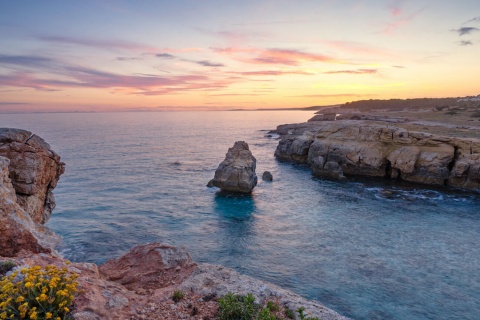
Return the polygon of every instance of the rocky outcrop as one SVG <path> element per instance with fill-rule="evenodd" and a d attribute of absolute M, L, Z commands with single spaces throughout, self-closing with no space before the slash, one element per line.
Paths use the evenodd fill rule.
<path fill-rule="evenodd" d="M 384 177 L 432 185 L 443 185 L 468 189 L 480 190 L 480 140 L 472 138 L 459 138 L 435 135 L 427 133 L 410 131 L 387 124 L 375 124 L 362 121 L 345 120 L 316 122 L 317 126 L 300 124 L 297 130 L 297 135 L 287 134 L 280 141 L 275 152 L 275 156 L 280 159 L 310 164 L 313 173 L 317 176 L 343 180 L 348 175 L 359 176 Z"/>
<path fill-rule="evenodd" d="M 0 256 L 11 257 L 25 253 L 47 253 L 51 252 L 60 239 L 56 235 L 47 228 L 36 223 L 32 219 L 17 202 L 17 197 L 13 188 L 9 175 L 9 169 L 10 160 L 4 157 L 0 156 Z"/>
<path fill-rule="evenodd" d="M 305 299 L 291 292 L 270 283 L 264 282 L 239 273 L 231 269 L 222 266 L 207 264 L 199 264 L 192 274 L 178 288 L 184 291 L 192 291 L 202 296 L 214 295 L 221 296 L 230 293 L 234 293 L 243 294 L 252 293 L 258 303 L 263 303 L 267 301 L 276 301 L 292 310 L 296 310 L 300 307 L 305 307 L 309 315 L 324 320 L 347 320 L 347 318 L 340 315 L 334 311 L 325 307 L 319 303 Z"/>
<path fill-rule="evenodd" d="M 178 248 L 158 243 L 152 243 L 132 248 L 129 253 L 119 258 L 111 260 L 99 267 L 92 263 L 68 263 L 60 257 L 47 254 L 36 254 L 13 258 L 19 269 L 26 267 L 54 265 L 60 268 L 65 268 L 79 275 L 77 279 L 79 292 L 75 299 L 73 316 L 77 320 L 132 319 L 162 319 L 166 320 L 189 319 L 217 319 L 218 298 L 227 293 L 245 294 L 252 293 L 258 303 L 274 301 L 295 311 L 298 307 L 304 307 L 309 315 L 318 317 L 323 320 L 348 320 L 346 318 L 316 302 L 308 300 L 275 285 L 242 275 L 231 269 L 216 265 L 202 263 L 198 265 L 192 261 L 188 252 L 183 248 Z M 172 299 L 172 293 L 178 290 L 184 294 L 183 299 L 176 304 Z"/>
<path fill-rule="evenodd" d="M 176 283 L 181 283 L 192 271 L 196 266 L 185 247 L 174 247 L 157 243 L 142 245 L 133 248 L 125 255 L 117 259 L 110 260 L 100 267 L 100 273 L 106 278 L 110 280 L 121 284 L 130 290 L 150 290 L 164 288 Z"/>
<path fill-rule="evenodd" d="M 244 193 L 250 193 L 257 184 L 257 177 L 255 172 L 256 166 L 256 159 L 252 154 L 247 143 L 243 141 L 237 141 L 232 148 L 229 148 L 224 161 L 222 161 L 215 172 L 215 177 L 208 183 L 225 191 Z"/>
<path fill-rule="evenodd" d="M 56 186 L 60 176 L 64 171 L 64 163 L 60 162 L 60 156 L 56 154 L 44 140 L 38 136 L 28 131 L 18 129 L 4 128 L 0 128 L 0 155 L 10 159 L 9 173 L 12 183 L 17 195 L 17 202 L 32 218 L 34 222 L 44 224 L 49 218 L 51 213 L 55 206 L 55 199 L 52 191 Z"/>

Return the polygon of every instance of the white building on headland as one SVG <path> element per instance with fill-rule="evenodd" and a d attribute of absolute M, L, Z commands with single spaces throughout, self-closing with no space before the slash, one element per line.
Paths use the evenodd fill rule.
<path fill-rule="evenodd" d="M 458 100 L 458 102 L 465 101 L 480 101 L 480 94 L 478 95 L 475 97 L 475 96 L 463 98 Z"/>

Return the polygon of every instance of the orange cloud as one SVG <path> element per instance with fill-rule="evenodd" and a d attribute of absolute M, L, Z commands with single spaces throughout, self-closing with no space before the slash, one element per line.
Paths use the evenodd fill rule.
<path fill-rule="evenodd" d="M 263 71 L 256 71 L 236 72 L 232 72 L 232 73 L 241 75 L 246 76 L 273 76 L 290 75 L 294 74 L 301 75 L 314 75 L 314 73 L 311 73 L 303 71 L 283 71 L 269 70 L 265 70 Z"/>
<path fill-rule="evenodd" d="M 325 74 L 374 74 L 378 72 L 378 70 L 376 69 L 357 69 L 355 70 L 344 70 L 334 71 L 322 72 Z"/>

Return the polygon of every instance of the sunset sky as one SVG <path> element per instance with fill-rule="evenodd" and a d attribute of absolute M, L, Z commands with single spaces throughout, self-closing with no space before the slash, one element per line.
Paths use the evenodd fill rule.
<path fill-rule="evenodd" d="M 226 0 L 124 1 L 0 1 L 0 112 L 49 111 L 193 110 L 246 108 L 292 108 L 335 104 L 364 99 L 463 96 L 480 94 L 480 4 L 478 0 L 398 0 L 394 1 L 362 0 L 256 0 L 230 1 Z"/>

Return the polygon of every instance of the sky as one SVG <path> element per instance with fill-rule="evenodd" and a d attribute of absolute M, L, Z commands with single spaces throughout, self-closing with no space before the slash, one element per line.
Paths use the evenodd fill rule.
<path fill-rule="evenodd" d="M 480 94 L 480 2 L 476 0 L 248 0 L 237 1 L 221 0 L 91 1 L 37 0 L 9 1 L 0 1 L 0 112 L 36 112 L 204 110 L 275 108 L 299 108 L 317 105 L 333 105 L 355 100 L 428 97 L 456 97 Z"/>

